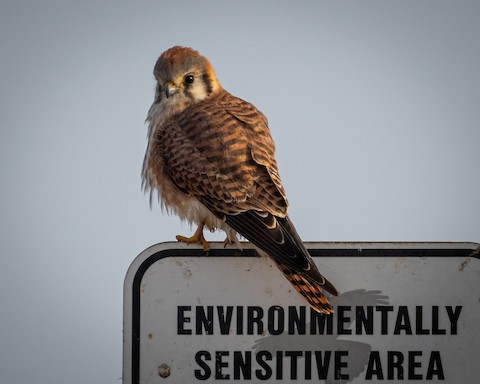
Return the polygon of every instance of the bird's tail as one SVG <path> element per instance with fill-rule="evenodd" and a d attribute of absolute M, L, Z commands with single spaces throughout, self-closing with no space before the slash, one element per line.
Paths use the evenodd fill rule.
<path fill-rule="evenodd" d="M 277 261 L 277 265 L 287 279 L 292 285 L 304 298 L 313 309 L 319 313 L 326 314 L 332 314 L 334 311 L 333 307 L 325 296 L 320 284 L 312 281 L 304 277 L 287 265 Z"/>

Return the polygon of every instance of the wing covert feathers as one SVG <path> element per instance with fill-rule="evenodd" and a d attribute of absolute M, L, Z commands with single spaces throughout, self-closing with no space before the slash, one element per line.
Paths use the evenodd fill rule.
<path fill-rule="evenodd" d="M 159 151 L 163 154 L 164 169 L 178 189 L 201 200 L 208 199 L 211 207 L 217 212 L 232 215 L 251 210 L 263 210 L 285 217 L 288 203 L 278 175 L 277 165 L 274 156 L 274 145 L 270 135 L 266 119 L 254 106 L 229 94 L 224 90 L 217 95 L 190 107 L 166 123 L 159 134 L 161 138 Z"/>

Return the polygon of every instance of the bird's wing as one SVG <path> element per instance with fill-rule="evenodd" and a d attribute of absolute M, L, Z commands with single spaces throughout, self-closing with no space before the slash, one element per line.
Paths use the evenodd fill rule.
<path fill-rule="evenodd" d="M 267 120 L 254 106 L 225 92 L 217 96 L 192 106 L 170 121 L 160 133 L 161 137 L 159 141 L 163 147 L 165 170 L 179 189 L 185 193 L 196 197 L 218 217 L 282 265 L 296 271 L 312 283 L 320 285 L 333 294 L 337 293 L 334 287 L 319 272 L 286 213 L 288 204 L 280 179 L 274 155 L 275 147 L 269 131 Z"/>
<path fill-rule="evenodd" d="M 266 119 L 254 106 L 230 95 L 225 91 L 218 95 L 188 108 L 174 118 L 167 121 L 158 133 L 158 142 L 162 147 L 164 169 L 178 188 L 187 194 L 195 196 L 200 200 L 207 199 L 218 214 L 236 214 L 252 210 L 269 212 L 280 217 L 285 217 L 287 208 L 287 201 L 278 173 L 274 155 L 274 145 L 270 136 Z"/>

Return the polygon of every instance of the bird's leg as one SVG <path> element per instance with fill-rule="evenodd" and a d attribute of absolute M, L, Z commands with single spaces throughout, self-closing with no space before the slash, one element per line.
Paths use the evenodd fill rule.
<path fill-rule="evenodd" d="M 186 237 L 179 235 L 176 236 L 177 241 L 183 242 L 188 244 L 195 243 L 201 244 L 205 251 L 209 251 L 210 249 L 209 243 L 204 239 L 203 233 L 204 223 L 201 223 L 198 227 L 194 234 L 190 237 Z"/>

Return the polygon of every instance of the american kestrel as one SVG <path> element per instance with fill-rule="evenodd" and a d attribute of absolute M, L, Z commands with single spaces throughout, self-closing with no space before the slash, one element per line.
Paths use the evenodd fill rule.
<path fill-rule="evenodd" d="M 182 219 L 199 226 L 192 237 L 177 236 L 177 240 L 189 243 L 200 243 L 206 251 L 210 248 L 202 233 L 205 227 L 211 231 L 218 229 L 225 231 L 229 242 L 238 243 L 237 233 L 249 240 L 261 251 L 271 257 L 296 290 L 303 295 L 311 307 L 318 312 L 328 314 L 333 313 L 333 308 L 323 293 L 323 289 L 337 296 L 336 288 L 320 274 L 287 214 L 288 201 L 278 172 L 275 156 L 275 145 L 271 137 L 266 117 L 256 107 L 224 90 L 217 78 L 213 67 L 207 59 L 191 48 L 176 46 L 164 52 L 157 61 L 154 68 L 154 75 L 157 81 L 155 99 L 148 113 L 148 144 L 143 164 L 142 175 L 144 189 L 152 194 L 156 190 L 162 205 L 168 212 L 174 212 Z"/>

